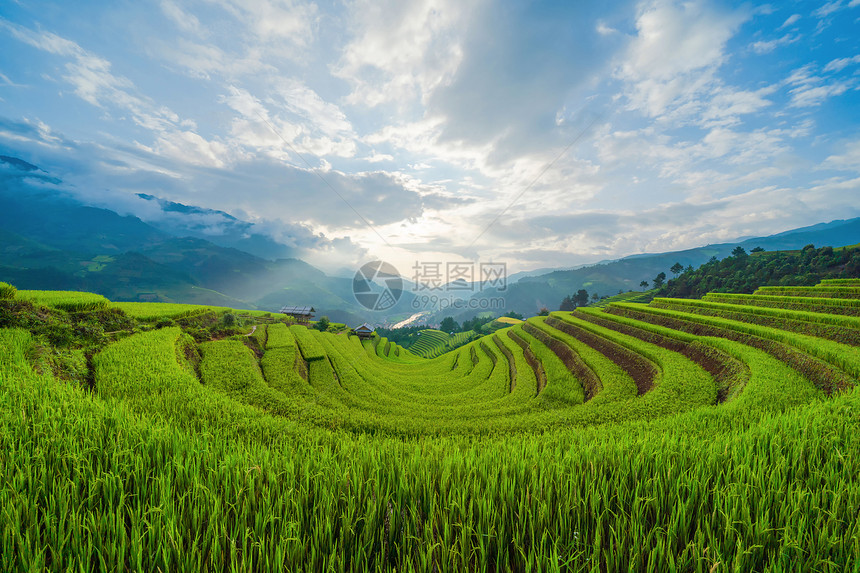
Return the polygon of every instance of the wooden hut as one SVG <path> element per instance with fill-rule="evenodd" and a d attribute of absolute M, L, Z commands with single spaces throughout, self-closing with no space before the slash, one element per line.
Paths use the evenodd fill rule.
<path fill-rule="evenodd" d="M 371 338 L 376 330 L 367 323 L 363 323 L 363 324 L 353 329 L 354 333 L 362 340 Z"/>
<path fill-rule="evenodd" d="M 298 324 L 308 325 L 314 317 L 315 309 L 310 306 L 283 306 L 279 312 L 295 319 Z"/>

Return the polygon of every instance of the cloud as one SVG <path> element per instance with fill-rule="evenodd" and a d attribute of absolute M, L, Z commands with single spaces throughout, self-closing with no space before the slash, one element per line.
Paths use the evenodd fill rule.
<path fill-rule="evenodd" d="M 529 155 L 539 158 L 536 163 L 545 165 L 552 155 L 575 138 L 591 115 L 600 114 L 608 101 L 588 102 L 587 96 L 593 95 L 598 81 L 606 73 L 618 41 L 600 36 L 593 24 L 595 7 L 588 4 L 566 4 L 556 13 L 548 14 L 532 3 L 510 7 L 490 7 L 475 15 L 474 22 L 463 41 L 463 58 L 450 80 L 437 88 L 427 100 L 427 118 L 440 118 L 436 141 L 443 146 L 460 146 L 473 149 L 487 168 L 498 168 Z M 529 27 L 521 26 L 522 21 L 533 22 Z"/>
<path fill-rule="evenodd" d="M 706 126 L 723 125 L 734 125 L 740 123 L 740 116 L 759 112 L 774 103 L 764 97 L 774 93 L 778 89 L 777 85 L 763 87 L 755 91 L 741 90 L 721 87 L 713 91 L 711 97 L 701 115 L 701 123 Z"/>
<path fill-rule="evenodd" d="M 801 19 L 801 16 L 798 14 L 793 14 L 785 20 L 781 26 L 778 28 L 780 29 L 793 25 Z"/>
<path fill-rule="evenodd" d="M 76 43 L 49 32 L 35 32 L 26 28 L 3 22 L 17 39 L 41 50 L 70 59 L 65 65 L 66 73 L 62 78 L 72 85 L 77 96 L 94 106 L 105 109 L 111 107 L 130 113 L 132 120 L 136 125 L 152 132 L 155 139 L 154 150 L 196 164 L 222 166 L 229 162 L 228 146 L 216 140 L 208 141 L 192 130 L 194 123 L 181 118 L 167 106 L 159 105 L 150 98 L 140 94 L 133 82 L 124 76 L 114 75 L 109 61 L 82 48 Z"/>
<path fill-rule="evenodd" d="M 820 18 L 824 18 L 844 8 L 853 6 L 856 3 L 852 2 L 846 7 L 843 0 L 833 0 L 816 9 L 813 13 L 814 16 Z"/>
<path fill-rule="evenodd" d="M 416 2 L 356 0 L 348 4 L 348 15 L 345 19 L 354 37 L 343 49 L 338 63 L 332 66 L 332 73 L 351 83 L 352 91 L 346 100 L 350 105 L 373 107 L 386 103 L 410 104 L 416 100 L 423 101 L 438 87 L 448 81 L 459 65 L 463 55 L 461 41 L 472 12 L 486 3 L 482 1 L 465 3 L 454 0 L 420 0 Z"/>
<path fill-rule="evenodd" d="M 222 8 L 232 18 L 242 23 L 258 40 L 283 46 L 306 47 L 313 39 L 319 15 L 316 3 L 297 0 L 261 0 L 251 3 L 240 0 L 210 0 Z"/>
<path fill-rule="evenodd" d="M 757 41 L 752 44 L 751 47 L 754 52 L 758 54 L 762 54 L 771 53 L 779 47 L 792 44 L 796 42 L 801 38 L 798 36 L 794 36 L 790 34 L 787 34 L 777 39 L 766 41 Z"/>
<path fill-rule="evenodd" d="M 791 97 L 790 106 L 795 107 L 813 107 L 821 105 L 828 98 L 842 94 L 850 88 L 849 82 L 823 78 L 813 74 L 811 65 L 807 65 L 794 71 L 786 81 L 788 85 L 795 86 L 789 90 Z"/>
<path fill-rule="evenodd" d="M 319 157 L 330 155 L 342 157 L 353 157 L 357 152 L 356 136 L 346 116 L 334 105 L 324 101 L 315 92 L 296 80 L 279 80 L 274 89 L 275 94 L 264 101 L 243 88 L 228 86 L 229 93 L 219 97 L 219 101 L 227 105 L 239 114 L 232 122 L 231 132 L 236 141 L 255 151 L 266 151 L 276 157 L 287 158 L 293 150 Z"/>
<path fill-rule="evenodd" d="M 203 37 L 207 35 L 205 28 L 203 27 L 197 17 L 183 10 L 177 3 L 172 0 L 162 0 L 160 6 L 163 13 L 175 24 L 183 31 L 199 37 Z"/>
<path fill-rule="evenodd" d="M 844 152 L 840 154 L 830 155 L 822 162 L 822 167 L 849 171 L 860 172 L 860 141 L 854 141 L 844 145 Z"/>
<path fill-rule="evenodd" d="M 28 87 L 28 86 L 14 82 L 9 77 L 2 73 L 0 73 L 0 85 L 11 87 Z"/>
<path fill-rule="evenodd" d="M 666 1 L 658 1 L 642 5 L 636 24 L 637 34 L 630 44 L 625 58 L 616 71 L 616 76 L 625 82 L 630 108 L 642 111 L 652 117 L 660 117 L 677 108 L 706 94 L 716 82 L 716 70 L 727 61 L 726 44 L 750 15 L 747 11 L 725 12 L 715 9 L 701 1 L 686 2 L 682 4 Z"/>
<path fill-rule="evenodd" d="M 824 72 L 839 72 L 851 65 L 860 64 L 860 54 L 859 54 L 852 57 L 835 59 L 829 62 L 824 68 Z"/>

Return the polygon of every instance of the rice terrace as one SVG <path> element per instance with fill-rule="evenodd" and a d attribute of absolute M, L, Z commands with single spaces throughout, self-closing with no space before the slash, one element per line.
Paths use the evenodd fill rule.
<path fill-rule="evenodd" d="M 0 0 L 0 573 L 860 573 L 860 1 L 624 0 L 583 2 L 548 0 L 86 0 Z"/>
<path fill-rule="evenodd" d="M 700 300 L 657 298 L 649 304 L 620 302 L 531 318 L 428 360 L 386 341 L 313 330 L 267 313 L 245 313 L 243 333 L 198 343 L 193 336 L 205 325 L 221 324 L 231 309 L 156 303 L 115 303 L 87 293 L 2 290 L 2 484 L 0 488 L 0 566 L 1 570 L 280 571 L 663 571 L 857 571 L 860 552 L 858 426 L 860 356 L 860 279 L 823 281 L 817 287 L 764 287 L 752 295 L 714 294 Z M 99 343 L 87 369 L 80 347 Z"/>

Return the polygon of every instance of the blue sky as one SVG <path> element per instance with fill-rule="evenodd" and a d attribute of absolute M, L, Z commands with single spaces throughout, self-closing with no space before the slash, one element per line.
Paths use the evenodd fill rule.
<path fill-rule="evenodd" d="M 0 152 L 19 156 L 64 179 L 64 189 L 90 202 L 154 221 L 163 215 L 136 192 L 220 210 L 249 221 L 322 269 L 351 268 L 378 257 L 405 270 L 416 261 L 503 260 L 511 270 L 567 266 L 640 252 L 674 250 L 860 215 L 860 0 L 760 4 L 704 1 L 510 2 L 445 0 L 336 2 L 208 0 L 53 2 L 10 0 L 0 10 Z"/>

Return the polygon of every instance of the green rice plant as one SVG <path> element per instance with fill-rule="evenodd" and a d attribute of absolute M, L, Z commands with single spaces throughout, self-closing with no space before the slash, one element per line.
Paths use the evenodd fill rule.
<path fill-rule="evenodd" d="M 200 364 L 200 374 L 202 382 L 210 387 L 215 388 L 230 395 L 241 393 L 250 386 L 263 384 L 262 373 L 253 354 L 245 344 L 238 340 L 221 340 L 204 343 L 199 346 L 202 357 Z"/>
<path fill-rule="evenodd" d="M 843 299 L 860 299 L 860 288 L 848 286 L 812 286 L 808 287 L 796 286 L 764 286 L 759 288 L 752 294 L 759 295 L 782 296 L 816 297 Z"/>
<path fill-rule="evenodd" d="M 523 338 L 521 329 L 518 331 L 512 329 L 507 331 L 508 337 L 521 347 L 525 359 L 534 374 L 537 383 L 536 390 L 536 395 L 539 395 L 547 384 L 547 376 L 543 366 L 532 349 L 530 343 Z"/>
<path fill-rule="evenodd" d="M 103 399 L 36 373 L 27 363 L 33 341 L 22 331 L 0 331 L 0 462 L 8 479 L 0 480 L 0 570 L 130 570 L 153 571 L 246 570 L 669 570 L 792 570 L 851 571 L 858 567 L 860 459 L 850 453 L 860 450 L 859 390 L 827 400 L 813 399 L 778 408 L 788 391 L 760 395 L 757 408 L 743 402 L 756 390 L 798 375 L 764 352 L 725 340 L 725 350 L 750 363 L 753 375 L 741 398 L 729 405 L 705 408 L 657 420 L 499 436 L 430 436 L 409 440 L 313 427 L 296 427 L 243 406 L 221 410 L 219 396 L 196 384 L 205 401 L 187 403 L 194 415 L 168 410 L 153 396 L 135 403 L 132 415 L 124 398 Z M 156 340 L 152 332 L 119 347 L 109 353 L 133 355 Z"/>
<path fill-rule="evenodd" d="M 4 282 L 0 282 L 0 299 L 14 299 L 16 295 L 17 291 L 16 287 L 10 284 Z"/>
<path fill-rule="evenodd" d="M 668 326 L 702 336 L 716 336 L 738 341 L 762 349 L 787 362 L 828 392 L 837 391 L 854 384 L 860 372 L 860 352 L 856 348 L 828 340 L 715 317 L 710 317 L 626 303 L 617 303 L 609 307 L 610 312 L 617 312 L 625 316 Z"/>
<path fill-rule="evenodd" d="M 860 278 L 843 278 L 841 279 L 824 279 L 820 281 L 819 286 L 843 286 L 860 288 Z"/>
<path fill-rule="evenodd" d="M 684 332 L 589 308 L 579 308 L 576 314 L 582 319 L 682 354 L 698 364 L 713 376 L 718 391 L 717 402 L 722 403 L 732 401 L 740 394 L 749 379 L 749 368 L 740 361 L 715 347 L 712 339 L 688 334 Z"/>
<path fill-rule="evenodd" d="M 860 456 L 860 388 L 849 386 L 827 398 L 786 354 L 804 360 L 852 347 L 775 328 L 676 310 L 624 304 L 537 318 L 433 359 L 401 360 L 394 346 L 363 344 L 356 338 L 272 323 L 252 347 L 266 350 L 259 362 L 242 336 L 198 346 L 176 326 L 139 333 L 107 346 L 92 358 L 95 392 L 64 383 L 36 367 L 49 350 L 27 331 L 0 329 L 0 476 L 0 570 L 269 571 L 855 571 L 860 570 Z M 657 368 L 652 389 L 640 395 L 630 375 L 602 350 L 620 347 Z M 732 371 L 734 399 L 716 404 L 717 374 L 708 359 Z M 590 380 L 590 401 L 570 399 L 582 380 Z M 300 376 L 305 354 L 310 364 L 309 381 Z M 567 388 L 552 400 L 554 387 Z M 540 368 L 547 383 L 540 391 Z"/>
<path fill-rule="evenodd" d="M 426 358 L 432 358 L 438 356 L 465 344 L 471 340 L 475 335 L 474 331 L 460 332 L 451 334 L 432 329 L 421 330 L 419 335 L 418 340 L 409 347 L 410 352 L 416 355 Z"/>
<path fill-rule="evenodd" d="M 754 324 L 828 339 L 854 346 L 860 345 L 860 318 L 847 316 L 740 305 L 723 304 L 700 300 L 684 299 L 655 298 L 651 303 L 653 307 L 711 316 L 715 316 Z"/>
<path fill-rule="evenodd" d="M 793 310 L 854 316 L 860 316 L 860 300 L 852 299 L 838 299 L 791 296 L 776 296 L 718 293 L 708 293 L 702 300 L 721 303 L 747 305 Z"/>
<path fill-rule="evenodd" d="M 311 362 L 325 359 L 326 355 L 323 348 L 316 339 L 314 335 L 317 331 L 311 331 L 302 325 L 293 325 L 289 327 L 289 331 L 294 337 L 305 360 Z"/>
<path fill-rule="evenodd" d="M 642 361 L 649 361 L 657 371 L 651 387 L 643 394 L 641 385 L 638 387 L 641 399 L 628 406 L 628 410 L 636 408 L 653 415 L 654 412 L 676 412 L 716 403 L 717 395 L 716 383 L 711 375 L 698 364 L 681 353 L 602 326 L 579 318 L 573 314 L 555 312 L 551 317 L 598 336 L 639 356 L 642 360 L 629 362 L 642 369 Z M 612 359 L 621 364 L 631 359 L 612 348 Z"/>
<path fill-rule="evenodd" d="M 101 295 L 86 292 L 66 291 L 48 291 L 18 290 L 16 296 L 17 300 L 26 300 L 34 304 L 56 308 L 69 311 L 89 311 L 106 309 L 111 304 L 109 300 Z"/>
<path fill-rule="evenodd" d="M 649 391 L 653 386 L 655 378 L 658 374 L 658 369 L 653 361 L 638 353 L 634 345 L 619 344 L 611 335 L 607 336 L 605 331 L 594 332 L 591 328 L 566 313 L 558 313 L 558 315 L 551 315 L 547 320 L 548 325 L 569 335 L 586 344 L 609 358 L 627 372 L 636 385 L 638 394 L 643 394 Z"/>
<path fill-rule="evenodd" d="M 585 398 L 583 389 L 576 377 L 558 356 L 525 329 L 524 325 L 519 325 L 513 328 L 518 336 L 526 343 L 540 364 L 546 376 L 546 385 L 539 391 L 538 399 L 549 407 L 560 407 L 583 404 Z"/>
<path fill-rule="evenodd" d="M 111 302 L 110 306 L 121 310 L 127 315 L 140 320 L 147 321 L 156 320 L 162 318 L 178 319 L 193 316 L 214 310 L 219 310 L 221 307 L 214 307 L 203 305 L 192 305 L 168 303 L 144 302 Z"/>
<path fill-rule="evenodd" d="M 295 337 L 291 331 L 291 327 L 283 323 L 276 323 L 268 326 L 267 332 L 268 336 L 266 346 L 267 349 L 271 349 L 285 347 L 296 348 L 296 342 Z"/>

